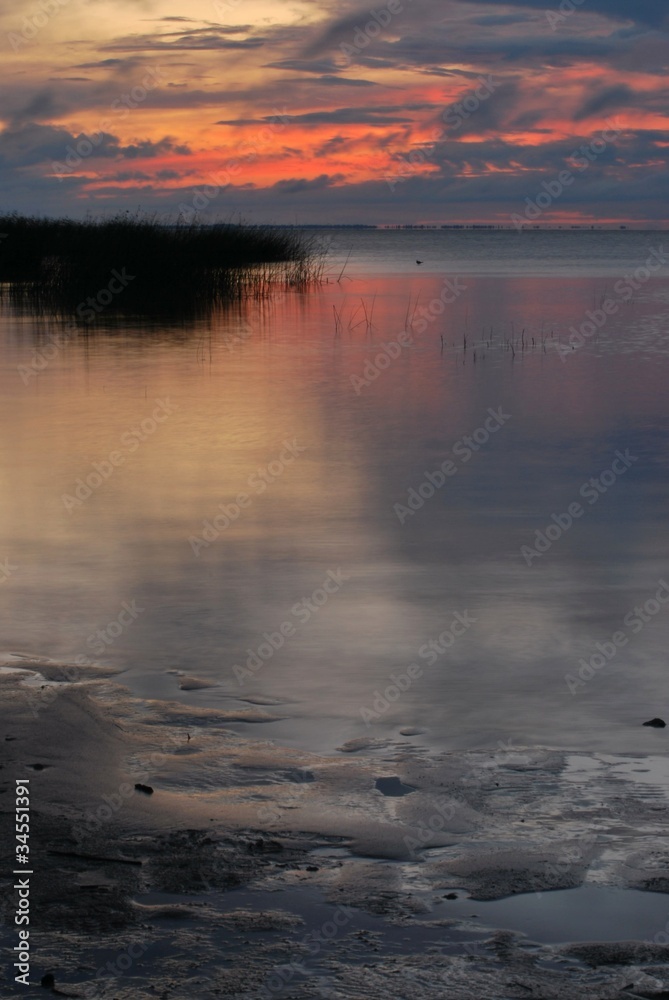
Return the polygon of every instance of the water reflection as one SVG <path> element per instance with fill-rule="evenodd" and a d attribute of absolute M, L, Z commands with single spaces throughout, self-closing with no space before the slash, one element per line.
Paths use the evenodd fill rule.
<path fill-rule="evenodd" d="M 4 503 L 0 515 L 0 556 L 17 567 L 3 584 L 1 618 L 6 647 L 61 658 L 92 654 L 125 670 L 123 680 L 136 694 L 218 706 L 257 696 L 280 701 L 285 721 L 263 727 L 264 735 L 323 750 L 360 736 L 386 736 L 410 725 L 429 728 L 425 738 L 446 747 L 475 746 L 506 739 L 618 750 L 644 750 L 658 736 L 639 725 L 662 708 L 667 618 L 661 613 L 573 695 L 564 678 L 618 629 L 629 610 L 653 594 L 667 569 L 666 484 L 666 286 L 656 279 L 588 344 L 562 360 L 553 345 L 594 305 L 599 279 L 465 277 L 465 290 L 398 351 L 393 347 L 406 322 L 443 295 L 443 275 L 370 277 L 225 311 L 191 325 L 117 325 L 67 339 L 37 375 L 23 376 L 57 327 L 49 320 L 4 313 L 0 413 Z M 529 567 L 520 550 L 579 498 L 581 485 L 610 467 L 616 451 L 629 449 L 638 461 Z M 401 523 L 395 505 L 403 505 L 447 459 L 457 470 Z M 443 634 L 457 611 L 477 621 L 431 662 L 420 650 Z M 133 600 L 142 611 L 109 642 L 99 637 Z M 173 668 L 215 681 L 214 688 L 179 691 Z M 472 436 L 499 407 L 510 418 L 481 445 Z M 415 662 L 421 670 L 396 700 L 385 700 L 385 690 Z M 348 578 L 320 604 L 327 573 L 342 572 Z M 245 667 L 252 653 L 260 664 L 241 683 L 234 666 Z"/>

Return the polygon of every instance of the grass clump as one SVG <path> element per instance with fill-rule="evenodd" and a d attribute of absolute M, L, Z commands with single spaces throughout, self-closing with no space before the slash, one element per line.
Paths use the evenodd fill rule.
<path fill-rule="evenodd" d="M 154 216 L 122 214 L 108 219 L 88 219 L 81 221 L 20 216 L 16 214 L 0 215 L 0 231 L 3 235 L 0 253 L 0 282 L 5 284 L 14 303 L 42 310 L 75 314 L 86 322 L 93 320 L 100 306 L 114 312 L 205 312 L 221 303 L 249 296 L 261 297 L 277 287 L 303 288 L 319 279 L 322 268 L 311 243 L 295 231 L 231 224 L 163 223 Z"/>

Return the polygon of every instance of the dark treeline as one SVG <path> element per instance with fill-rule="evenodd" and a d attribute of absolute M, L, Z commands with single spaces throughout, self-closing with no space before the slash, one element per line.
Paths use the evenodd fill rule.
<path fill-rule="evenodd" d="M 0 280 L 12 302 L 25 307 L 74 314 L 83 322 L 93 322 L 102 311 L 127 313 L 140 312 L 205 312 L 217 304 L 248 296 L 263 296 L 277 286 L 305 287 L 320 276 L 321 265 L 309 240 L 294 231 L 242 225 L 166 224 L 153 217 L 125 214 L 107 219 L 70 220 L 29 217 L 10 214 L 0 216 Z"/>

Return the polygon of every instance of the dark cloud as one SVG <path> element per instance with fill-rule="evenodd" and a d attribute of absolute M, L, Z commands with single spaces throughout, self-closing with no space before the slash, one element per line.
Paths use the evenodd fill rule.
<path fill-rule="evenodd" d="M 364 29 L 366 24 L 374 20 L 371 15 L 369 8 L 361 8 L 345 15 L 332 18 L 326 26 L 319 29 L 319 33 L 303 49 L 302 56 L 309 59 L 319 55 L 332 49 L 337 49 L 343 44 L 354 46 L 356 33 Z M 390 23 L 395 31 L 397 25 L 407 19 L 407 12 L 403 12 L 390 17 Z M 365 48 L 382 34 L 378 21 L 374 21 L 377 29 L 374 33 L 374 37 L 368 37 L 366 43 L 362 48 Z M 414 8 L 411 13 L 416 13 Z"/>
<path fill-rule="evenodd" d="M 26 122 L 44 119 L 52 117 L 60 110 L 53 89 L 43 89 L 32 96 L 25 104 L 20 106 L 8 115 L 7 119 L 12 126 L 16 127 Z"/>
<path fill-rule="evenodd" d="M 415 120 L 405 114 L 409 111 L 434 111 L 434 105 L 427 103 L 409 103 L 404 105 L 380 105 L 372 107 L 347 107 L 331 110 L 282 115 L 281 121 L 286 124 L 310 125 L 333 124 L 358 124 L 379 125 L 411 123 Z M 269 116 L 262 119 L 238 119 L 220 120 L 214 124 L 220 125 L 263 125 L 277 122 L 276 116 Z"/>
<path fill-rule="evenodd" d="M 609 18 L 633 22 L 654 27 L 659 27 L 665 23 L 668 15 L 667 6 L 664 0 L 636 0 L 632 3 L 627 0 L 584 0 L 584 6 L 576 7 L 576 11 L 585 9 Z M 481 3 L 491 7 L 496 5 L 522 7 L 537 9 L 544 11 L 546 6 L 543 0 L 515 0 L 511 3 L 507 0 L 467 0 L 472 4 Z M 559 4 L 555 3 L 554 9 L 559 11 Z"/>
<path fill-rule="evenodd" d="M 524 213 L 527 198 L 533 198 L 542 191 L 541 182 L 556 177 L 558 164 L 554 170 L 543 168 L 527 174 L 464 176 L 457 170 L 410 177 L 393 192 L 384 176 L 357 185 L 334 181 L 333 175 L 325 175 L 329 180 L 282 182 L 267 188 L 254 187 L 247 184 L 226 188 L 226 210 L 243 211 L 245 218 L 264 221 L 313 223 L 335 219 L 341 223 L 374 222 L 468 221 L 474 219 L 511 223 L 512 213 Z M 669 177 L 666 172 L 647 169 L 636 183 L 628 184 L 615 175 L 612 166 L 605 169 L 595 165 L 579 175 L 554 206 L 557 212 L 581 211 L 585 216 L 639 219 L 662 218 L 661 207 L 669 195 Z M 523 146 L 502 146 L 493 141 L 480 148 L 475 162 L 506 163 L 522 152 Z"/>
<path fill-rule="evenodd" d="M 572 116 L 574 121 L 581 121 L 593 116 L 613 110 L 619 110 L 623 107 L 637 106 L 637 96 L 631 88 L 624 84 L 620 84 L 599 89 L 596 93 L 590 96 Z"/>
<path fill-rule="evenodd" d="M 466 70 L 459 68 L 455 69 L 434 65 L 429 65 L 424 67 L 416 67 L 416 71 L 423 75 L 432 76 L 438 76 L 453 80 L 462 80 L 467 81 L 480 78 L 480 72 Z"/>
<path fill-rule="evenodd" d="M 86 143 L 86 148 L 92 144 L 87 134 L 73 134 L 61 127 L 36 123 L 27 123 L 18 127 L 9 127 L 0 133 L 0 164 L 6 169 L 14 171 L 40 164 L 49 168 L 54 161 L 64 161 L 71 149 L 77 150 L 79 144 Z M 85 156 L 87 160 L 106 159 L 150 159 L 167 155 L 190 156 L 190 147 L 175 142 L 172 138 L 166 137 L 156 142 L 144 141 L 124 146 L 118 137 L 107 133 L 94 136 L 93 150 Z"/>
<path fill-rule="evenodd" d="M 492 26 L 497 27 L 521 23 L 526 20 L 526 14 L 514 13 L 512 14 L 488 15 L 475 16 L 470 22 L 483 27 L 488 27 Z"/>
<path fill-rule="evenodd" d="M 150 182 L 154 179 L 149 175 L 140 171 L 121 171 L 112 175 L 111 180 L 115 182 L 122 183 L 132 181 L 139 181 Z"/>
<path fill-rule="evenodd" d="M 351 185 L 340 173 L 325 173 L 310 181 L 294 178 L 263 187 L 246 182 L 226 187 L 224 213 L 241 212 L 248 221 L 301 223 L 325 221 L 353 222 L 496 221 L 510 223 L 512 213 L 523 213 L 527 201 L 542 191 L 541 182 L 554 178 L 583 139 L 576 137 L 570 141 L 551 144 L 543 151 L 490 138 L 477 143 L 445 143 L 436 156 L 437 170 L 428 175 L 411 175 L 392 190 L 382 170 L 377 179 Z M 605 164 L 599 160 L 577 177 L 555 205 L 557 212 L 579 211 L 592 218 L 660 219 L 669 194 L 669 175 L 646 159 L 646 152 L 657 154 L 657 149 L 644 135 L 625 136 L 624 159 L 638 163 L 635 181 L 619 172 L 615 155 Z M 65 177 L 61 185 L 35 177 L 31 189 L 8 185 L 6 172 L 0 168 L 0 204 L 10 203 L 20 210 L 34 211 L 36 197 L 44 211 L 56 211 L 65 193 L 71 215 L 83 215 L 91 204 L 84 179 Z M 192 185 L 185 181 L 168 189 L 141 180 L 126 188 L 119 180 L 96 185 L 96 193 L 104 197 L 108 211 L 136 207 L 139 198 L 143 207 L 175 215 L 180 202 L 192 196 Z M 522 164 L 524 171 L 491 175 L 485 164 L 502 167 L 515 162 Z M 462 173 L 466 163 L 475 171 L 470 175 Z"/>
<path fill-rule="evenodd" d="M 299 71 L 309 73 L 313 73 L 318 75 L 339 72 L 341 68 L 333 60 L 327 59 L 314 60 L 289 58 L 265 64 L 263 68 L 271 68 L 285 70 Z"/>
<path fill-rule="evenodd" d="M 137 143 L 119 147 L 121 155 L 125 158 L 132 159 L 140 158 L 141 159 L 161 157 L 169 154 L 181 156 L 189 156 L 193 153 L 186 144 L 180 144 L 170 137 L 166 137 L 156 142 L 145 140 Z"/>
<path fill-rule="evenodd" d="M 115 67 L 124 65 L 126 61 L 119 58 L 110 58 L 108 59 L 100 60 L 93 62 L 75 64 L 74 68 L 86 69 Z"/>
<path fill-rule="evenodd" d="M 330 111 L 322 111 L 286 116 L 285 124 L 296 125 L 351 124 L 383 125 L 406 123 L 411 123 L 414 119 L 404 116 L 380 114 L 376 109 L 343 108 Z M 217 121 L 216 125 L 263 125 L 270 119 L 233 119 Z"/>
<path fill-rule="evenodd" d="M 669 129 L 665 130 L 637 129 L 634 134 L 640 139 L 646 139 L 649 143 L 669 144 Z"/>
<path fill-rule="evenodd" d="M 352 144 L 349 138 L 341 135 L 337 135 L 330 138 L 314 151 L 314 157 L 319 158 L 327 158 L 334 155 L 340 154 L 350 148 Z"/>
<path fill-rule="evenodd" d="M 565 66 L 583 59 L 613 62 L 623 55 L 634 61 L 634 46 L 647 44 L 648 28 L 659 28 L 669 21 L 669 7 L 665 0 L 645 0 L 632 4 L 625 0 L 586 0 L 563 18 L 572 27 L 554 31 L 548 15 L 560 12 L 560 3 L 551 4 L 545 0 L 470 0 L 458 3 L 445 3 L 441 0 L 416 0 L 392 18 L 388 28 L 371 37 L 364 29 L 370 22 L 370 10 L 361 6 L 325 21 L 303 48 L 302 55 L 307 61 L 330 53 L 343 69 L 343 62 L 366 66 L 411 67 L 436 74 L 451 72 L 451 65 L 481 63 L 485 66 L 520 63 L 535 66 Z M 660 67 L 666 67 L 669 49 L 666 37 L 654 57 Z M 595 30 L 592 14 L 605 15 L 611 23 Z M 490 6 L 504 7 L 499 15 L 490 13 Z M 574 31 L 579 19 L 588 30 Z M 647 60 L 639 58 L 639 68 L 646 70 Z M 621 21 L 632 22 L 632 27 L 622 27 Z M 477 14 L 482 5 L 488 8 L 484 14 Z"/>
<path fill-rule="evenodd" d="M 498 131 L 505 131 L 513 119 L 515 112 L 522 100 L 522 93 L 518 84 L 514 81 L 509 81 L 505 83 L 498 83 L 496 88 L 486 99 L 481 101 L 475 111 L 467 117 L 459 115 L 451 115 L 452 106 L 443 114 L 441 120 L 460 136 L 472 134 L 479 135 L 487 132 Z M 455 107 L 460 106 L 466 114 L 466 108 L 462 107 L 461 101 L 466 99 L 467 94 L 456 103 Z M 448 124 L 452 121 L 458 122 L 456 128 Z"/>
<path fill-rule="evenodd" d="M 293 221 L 316 222 L 335 218 L 342 222 L 369 221 L 373 222 L 443 220 L 480 218 L 510 222 L 512 213 L 523 213 L 527 200 L 544 191 L 543 182 L 555 179 L 563 169 L 571 171 L 575 180 L 556 203 L 555 210 L 581 212 L 587 217 L 599 214 L 642 219 L 649 211 L 659 218 L 663 199 L 669 195 L 669 175 L 657 166 L 658 155 L 669 134 L 661 130 L 642 132 L 626 131 L 607 145 L 583 171 L 574 158 L 601 135 L 597 130 L 532 146 L 503 140 L 495 136 L 462 142 L 449 137 L 435 143 L 426 161 L 434 168 L 429 172 L 412 170 L 409 155 L 415 147 L 409 143 L 404 153 L 397 156 L 395 168 L 379 170 L 379 179 L 358 184 L 346 183 L 341 174 L 325 173 L 312 181 L 289 179 L 265 188 L 247 184 L 226 188 L 226 201 L 250 215 L 256 211 L 264 220 Z M 335 157 L 356 142 L 339 133 L 319 148 L 323 155 Z M 634 174 L 630 175 L 627 164 L 634 164 Z M 394 190 L 387 181 L 394 179 Z"/>
<path fill-rule="evenodd" d="M 665 24 L 669 18 L 666 0 L 635 0 L 634 4 L 626 0 L 586 0 L 585 6 L 575 8 L 574 17 L 583 10 L 601 15 L 614 21 L 623 21 L 658 28 Z M 330 19 L 304 49 L 304 55 L 313 57 L 331 49 L 337 49 L 342 43 L 355 46 L 355 33 L 373 21 L 373 15 L 368 6 L 361 5 Z M 525 9 L 530 17 L 540 13 L 544 19 L 548 10 L 553 9 L 559 13 L 559 4 L 555 2 L 554 9 L 543 0 L 467 0 L 466 4 L 458 5 L 458 15 L 462 20 L 462 11 L 468 7 L 475 13 L 477 6 L 505 8 L 505 12 L 497 17 L 488 13 L 477 19 L 479 26 L 500 27 L 518 23 L 523 19 L 517 14 L 509 14 L 509 7 Z M 395 35 L 402 25 L 422 25 L 427 21 L 437 26 L 457 5 L 439 0 L 414 0 L 409 7 L 405 6 L 390 19 L 389 29 Z M 550 28 L 547 18 L 544 22 L 546 28 Z"/>
<path fill-rule="evenodd" d="M 549 134 L 549 130 L 536 128 L 539 122 L 544 120 L 550 112 L 550 108 L 541 108 L 524 111 L 509 120 L 507 128 L 511 130 L 515 130 L 524 132 L 531 130 L 539 134 L 544 133 Z"/>
<path fill-rule="evenodd" d="M 12 169 L 40 164 L 49 164 L 52 160 L 65 156 L 66 147 L 77 139 L 64 128 L 36 123 L 28 123 L 21 126 L 9 127 L 0 133 L 0 163 L 4 169 Z"/>
<path fill-rule="evenodd" d="M 375 48 L 395 65 L 422 67 L 426 64 L 453 63 L 462 62 L 489 67 L 496 65 L 502 68 L 520 63 L 528 66 L 567 65 L 577 60 L 612 59 L 622 46 L 622 41 L 615 36 L 598 37 L 585 35 L 533 34 L 518 35 L 511 37 L 495 34 L 485 37 L 470 37 L 455 41 L 448 28 L 436 25 L 430 36 L 417 33 L 397 40 L 380 42 Z M 362 55 L 354 59 L 355 64 L 367 65 L 367 59 Z"/>
<path fill-rule="evenodd" d="M 327 175 L 329 174 L 322 174 L 312 180 L 298 179 L 283 180 L 276 183 L 272 186 L 272 190 L 279 194 L 300 194 L 310 191 L 321 191 L 345 180 L 345 176 L 341 174 Z"/>
<path fill-rule="evenodd" d="M 305 79 L 305 77 L 290 77 L 282 81 L 282 85 L 294 83 L 311 85 L 315 83 L 321 83 L 329 87 L 375 87 L 379 85 L 373 80 L 361 80 L 356 77 L 345 76 L 339 72 L 339 67 L 328 61 L 311 62 L 299 59 L 285 59 L 280 62 L 266 64 L 265 69 L 282 69 L 314 74 L 313 79 Z"/>
<path fill-rule="evenodd" d="M 323 84 L 327 86 L 339 86 L 362 87 L 377 86 L 376 82 L 363 79 L 340 77 L 332 75 L 324 75 L 317 78 L 314 82 Z"/>
<path fill-rule="evenodd" d="M 267 38 L 260 36 L 252 36 L 252 26 L 244 25 L 231 27 L 221 27 L 211 26 L 174 32 L 168 32 L 157 34 L 133 35 L 126 38 L 116 39 L 101 46 L 101 51 L 116 51 L 137 52 L 160 51 L 167 52 L 185 50 L 191 51 L 224 49 L 243 50 L 260 48 L 266 44 Z M 244 38 L 230 37 L 243 34 Z"/>

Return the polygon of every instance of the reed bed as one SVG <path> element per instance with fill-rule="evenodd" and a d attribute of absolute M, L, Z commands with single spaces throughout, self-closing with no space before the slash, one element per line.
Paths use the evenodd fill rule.
<path fill-rule="evenodd" d="M 90 322 L 101 312 L 205 312 L 219 304 L 247 297 L 263 298 L 277 288 L 303 289 L 320 280 L 324 263 L 309 240 L 296 231 L 230 224 L 166 223 L 153 216 L 123 214 L 110 218 L 79 221 L 20 216 L 16 214 L 0 216 L 0 282 L 13 303 L 41 311 L 73 313 Z"/>

